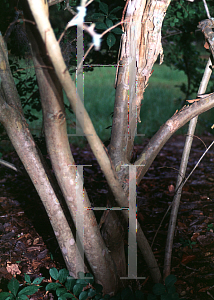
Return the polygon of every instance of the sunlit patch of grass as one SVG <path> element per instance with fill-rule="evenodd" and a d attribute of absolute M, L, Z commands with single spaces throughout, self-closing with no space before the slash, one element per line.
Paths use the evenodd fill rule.
<path fill-rule="evenodd" d="M 187 80 L 184 73 L 168 67 L 165 64 L 161 65 L 155 64 L 153 73 L 149 80 L 149 84 L 145 91 L 144 98 L 142 101 L 141 114 L 141 121 L 138 125 L 137 133 L 142 134 L 146 137 L 150 137 L 157 132 L 161 125 L 165 123 L 175 112 L 176 110 L 181 108 L 181 103 L 185 96 L 183 94 L 178 86 Z M 93 72 L 84 72 L 84 104 L 91 118 L 98 135 L 103 142 L 110 139 L 112 119 L 111 115 L 114 109 L 115 91 L 114 87 L 116 68 L 114 67 L 95 67 Z M 212 112 L 208 112 L 206 117 L 204 113 L 199 119 L 201 121 L 198 127 L 198 132 L 203 133 L 206 126 L 211 127 L 210 125 L 212 121 Z M 39 116 L 39 120 L 29 123 L 30 128 L 34 134 L 40 135 L 42 123 L 42 114 L 35 111 L 35 115 Z M 76 119 L 74 114 L 68 113 L 67 112 L 68 134 L 75 134 L 76 130 L 75 125 Z M 69 141 L 73 144 L 84 145 L 86 141 L 86 137 L 76 136 L 69 136 Z M 136 139 L 136 142 L 141 143 L 142 141 L 142 137 Z M 179 132 L 186 133 L 186 128 L 182 128 Z M 65 103 L 69 104 L 65 95 L 64 93 Z"/>

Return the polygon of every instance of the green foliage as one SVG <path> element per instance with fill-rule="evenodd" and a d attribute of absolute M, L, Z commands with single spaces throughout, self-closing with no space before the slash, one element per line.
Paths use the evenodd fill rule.
<path fill-rule="evenodd" d="M 112 27 L 114 24 L 113 20 L 114 21 L 119 21 L 120 19 L 121 18 L 117 17 L 116 12 L 117 12 L 123 9 L 122 8 L 121 6 L 118 6 L 109 11 L 109 8 L 107 4 L 103 2 L 99 1 L 99 10 L 102 12 L 92 14 L 91 19 L 94 21 L 96 21 L 96 29 L 105 30 Z M 121 35 L 123 32 L 121 28 L 115 27 L 117 28 L 112 29 L 112 32 L 108 33 L 106 37 L 106 41 L 109 48 L 110 49 L 116 43 L 116 39 L 115 34 Z"/>
<path fill-rule="evenodd" d="M 62 269 L 58 271 L 55 267 L 49 270 L 51 277 L 56 281 L 49 283 L 46 287 L 46 291 L 55 291 L 56 295 L 57 296 L 59 300 L 62 300 L 70 298 L 73 299 L 77 299 L 78 296 L 80 300 L 84 300 L 89 297 L 93 297 L 97 295 L 101 296 L 101 292 L 97 291 L 96 290 L 91 288 L 91 284 L 93 284 L 94 280 L 93 275 L 89 273 L 85 274 L 81 272 L 79 272 L 78 277 L 80 278 L 76 279 L 71 276 L 69 276 L 69 273 L 67 269 Z"/>
<path fill-rule="evenodd" d="M 213 232 L 214 230 L 214 224 L 212 223 L 210 224 L 208 224 L 207 229 L 207 231 Z M 1 155 L 0 157 L 1 159 Z"/>
<path fill-rule="evenodd" d="M 32 111 L 32 109 L 37 111 L 37 112 L 41 111 L 41 106 L 39 94 L 38 87 L 36 79 L 35 72 L 27 73 L 27 68 L 23 68 L 22 65 L 22 61 L 14 60 L 9 60 L 9 62 L 11 70 L 18 93 L 20 97 L 21 103 L 24 110 L 24 115 L 26 119 L 30 122 L 33 122 L 34 120 L 38 120 L 38 118 Z"/>
<path fill-rule="evenodd" d="M 189 240 L 185 240 L 181 238 L 180 237 L 180 242 L 182 245 L 182 247 L 186 247 L 187 246 L 191 248 L 192 250 L 192 246 L 196 244 L 196 242 L 192 241 L 188 239 Z"/>
<path fill-rule="evenodd" d="M 47 292 L 53 291 L 58 298 L 58 300 L 75 299 L 84 300 L 89 299 L 100 300 L 105 300 L 109 299 L 114 300 L 130 300 L 128 299 L 137 300 L 175 300 L 179 298 L 174 285 L 177 279 L 174 275 L 169 275 L 165 280 L 165 285 L 158 283 L 153 286 L 153 294 L 149 294 L 147 297 L 141 290 L 132 291 L 128 286 L 116 295 L 112 297 L 108 295 L 102 295 L 103 287 L 99 284 L 95 283 L 93 275 L 89 273 L 85 274 L 82 272 L 78 272 L 78 277 L 76 280 L 74 277 L 70 276 L 68 270 L 64 268 L 58 271 L 56 268 L 51 268 L 49 271 L 50 275 L 54 281 L 47 284 L 45 288 Z M 29 275 L 25 274 L 25 283 L 27 286 L 20 289 L 21 284 L 19 284 L 18 280 L 13 277 L 8 284 L 8 288 L 9 292 L 0 292 L 0 300 L 23 300 L 28 299 L 27 295 L 32 295 L 37 292 L 44 277 L 39 277 L 34 279 L 32 283 Z"/>
<path fill-rule="evenodd" d="M 24 287 L 23 286 L 24 285 L 19 284 L 19 281 L 15 278 L 13 277 L 8 284 L 8 291 L 10 292 L 1 292 L 0 295 L 0 300 L 16 300 L 14 299 L 21 300 L 25 300 L 30 299 L 26 296 L 35 294 L 38 291 L 41 286 L 38 285 L 43 281 L 44 277 L 39 277 L 33 280 L 33 282 L 31 282 L 30 277 L 29 275 L 25 274 L 25 284 L 28 286 Z M 22 287 L 20 290 L 20 286 L 22 286 Z"/>
<path fill-rule="evenodd" d="M 204 40 L 203 34 L 198 32 L 197 27 L 200 21 L 207 18 L 204 7 L 203 2 L 201 1 L 190 2 L 185 0 L 180 0 L 176 1 L 172 1 L 167 11 L 162 30 L 163 35 L 164 59 L 165 63 L 169 66 L 173 66 L 179 70 L 184 71 L 187 76 L 187 82 L 180 84 L 180 89 L 185 95 L 185 99 L 187 99 L 192 95 L 196 95 L 205 67 L 205 60 L 200 57 L 202 50 L 198 47 Z M 212 2 L 207 0 L 211 15 L 214 12 Z M 210 55 L 205 52 L 208 57 Z"/>
<path fill-rule="evenodd" d="M 173 275 L 169 275 L 165 280 L 165 284 L 158 283 L 154 285 L 152 290 L 153 292 L 153 294 L 149 294 L 147 298 L 147 300 L 179 300 L 179 296 L 178 293 L 177 293 L 174 285 L 177 280 L 175 276 Z"/>

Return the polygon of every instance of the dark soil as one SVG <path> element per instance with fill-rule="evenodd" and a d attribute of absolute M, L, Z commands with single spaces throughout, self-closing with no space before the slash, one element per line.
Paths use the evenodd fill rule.
<path fill-rule="evenodd" d="M 1 280 L 0 291 L 4 290 L 13 273 L 19 281 L 23 283 L 24 273 L 28 273 L 32 279 L 43 275 L 48 282 L 49 276 L 48 270 L 52 267 L 60 268 L 65 267 L 59 248 L 44 208 L 30 180 L 26 174 L 15 152 L 11 152 L 2 158 L 22 169 L 24 176 L 0 165 L 0 276 Z M 214 299 L 214 207 L 214 152 L 212 147 L 205 156 L 184 187 L 178 217 L 173 247 L 172 274 L 177 276 L 176 288 L 181 298 L 198 300 L 199 299 Z M 162 219 L 173 199 L 175 186 L 185 139 L 185 136 L 175 136 L 170 139 L 159 154 L 137 189 L 138 219 L 146 236 L 151 244 Z M 84 167 L 84 182 L 92 205 L 105 206 L 107 191 L 107 184 L 89 147 L 82 150 L 71 146 L 76 164 L 93 165 L 89 167 Z M 155 256 L 162 272 L 169 217 L 169 213 L 165 218 L 154 242 L 153 249 Z M 195 138 L 190 157 L 187 171 L 188 175 L 206 149 L 204 143 L 209 146 L 214 137 L 208 137 Z M 139 280 L 138 284 L 143 292 L 151 292 L 152 282 L 142 256 L 138 253 L 138 276 L 146 277 L 146 280 Z M 31 299 L 44 299 L 44 290 L 31 297 Z M 139 155 L 144 146 L 135 146 L 135 156 Z M 98 221 L 102 213 L 97 212 Z"/>

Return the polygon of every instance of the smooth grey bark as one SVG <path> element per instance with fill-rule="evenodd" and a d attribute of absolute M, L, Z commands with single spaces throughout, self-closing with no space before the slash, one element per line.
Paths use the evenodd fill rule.
<path fill-rule="evenodd" d="M 121 207 L 128 206 L 128 202 L 127 197 L 124 192 L 121 185 L 118 180 L 116 173 L 108 156 L 104 149 L 103 145 L 95 131 L 92 123 L 81 101 L 76 93 L 75 85 L 72 80 L 63 60 L 59 45 L 56 39 L 48 19 L 48 14 L 44 6 L 42 1 L 38 1 L 28 0 L 31 10 L 45 45 L 54 67 L 57 75 L 71 105 L 87 138 L 93 152 L 98 161 L 117 202 Z M 160 279 L 160 271 L 154 256 L 148 243 L 146 240 L 138 240 L 138 244 L 145 256 L 145 260 L 152 259 L 149 263 L 151 273 L 154 280 L 157 283 Z M 123 213 L 128 223 L 128 214 L 123 210 Z M 138 223 L 139 233 L 142 231 Z M 146 238 L 142 232 L 141 237 Z M 77 111 L 76 105 L 78 105 L 78 109 Z"/>
<path fill-rule="evenodd" d="M 70 148 L 67 134 L 65 113 L 62 94 L 62 89 L 54 70 L 52 63 L 47 55 L 45 46 L 36 28 L 30 25 L 29 36 L 32 45 L 33 59 L 35 67 L 41 98 L 43 113 L 45 134 L 48 151 L 57 180 L 60 187 L 73 220 L 76 226 L 81 223 L 84 229 L 84 235 L 79 231 L 77 235 L 82 246 L 84 246 L 84 250 L 92 271 L 98 283 L 102 284 L 105 293 L 114 294 L 117 290 L 119 279 L 110 253 L 106 247 L 102 238 L 93 210 L 88 210 L 83 207 L 91 207 L 86 191 L 85 190 L 83 199 L 83 182 L 79 175 L 78 168 L 75 164 Z M 82 210 L 77 213 L 77 209 L 82 203 Z M 31 17 L 26 8 L 27 18 Z M 84 268 L 77 270 L 84 272 Z M 72 264 L 69 269 L 74 267 Z M 79 257 L 81 261 L 83 258 Z"/>
<path fill-rule="evenodd" d="M 138 160 L 133 164 L 142 166 L 137 167 L 137 184 L 139 183 L 151 165 L 157 155 L 164 145 L 173 134 L 180 128 L 193 118 L 205 112 L 214 107 L 214 93 L 212 93 L 205 98 L 197 99 L 190 107 L 189 105 L 183 108 L 177 113 L 172 116 L 158 131 L 151 139 L 145 148 L 142 152 Z"/>
<path fill-rule="evenodd" d="M 0 38 L 0 76 L 1 80 L 0 97 L 0 121 L 3 125 L 16 151 L 31 179 L 45 207 L 50 221 L 61 249 L 68 249 L 68 251 L 63 251 L 63 255 L 66 263 L 71 262 L 75 265 L 76 250 L 75 243 L 73 236 L 58 200 L 46 173 L 43 166 L 42 160 L 40 156 L 22 112 L 20 108 L 21 105 L 12 76 L 6 54 L 6 49 L 1 35 Z M 11 92 L 13 96 L 12 98 L 10 92 Z"/>

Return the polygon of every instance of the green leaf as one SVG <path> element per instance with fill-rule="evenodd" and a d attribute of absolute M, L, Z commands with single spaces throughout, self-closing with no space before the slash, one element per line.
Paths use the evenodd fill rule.
<path fill-rule="evenodd" d="M 13 277 L 8 284 L 8 288 L 14 296 L 16 296 L 19 288 L 19 284 L 18 280 Z"/>
<path fill-rule="evenodd" d="M 79 300 L 86 300 L 88 297 L 88 292 L 86 291 L 82 291 L 79 296 Z"/>
<path fill-rule="evenodd" d="M 93 284 L 94 282 L 94 276 L 90 273 L 88 273 L 84 276 L 88 278 L 86 279 L 88 283 Z"/>
<path fill-rule="evenodd" d="M 105 14 L 101 13 L 95 13 L 91 15 L 91 18 L 94 19 L 104 18 L 105 16 Z"/>
<path fill-rule="evenodd" d="M 58 270 L 55 268 L 51 268 L 49 271 L 51 277 L 55 280 L 57 280 L 59 275 Z"/>
<path fill-rule="evenodd" d="M 37 277 L 39 278 L 35 278 L 32 283 L 32 284 L 36 284 L 39 285 L 45 277 Z"/>
<path fill-rule="evenodd" d="M 182 19 L 183 17 L 181 12 L 179 10 L 176 14 L 176 15 L 178 19 Z"/>
<path fill-rule="evenodd" d="M 115 27 L 117 28 L 112 29 L 112 32 L 116 34 L 123 34 L 124 33 L 121 28 Z"/>
<path fill-rule="evenodd" d="M 56 289 L 56 294 L 58 297 L 63 295 L 63 294 L 67 293 L 67 289 L 62 287 Z"/>
<path fill-rule="evenodd" d="M 97 292 L 98 293 L 102 293 L 103 289 L 103 286 L 99 284 L 96 283 L 95 282 L 94 287 Z"/>
<path fill-rule="evenodd" d="M 106 24 L 108 28 L 112 27 L 113 25 L 112 19 L 111 21 L 109 18 L 106 18 Z"/>
<path fill-rule="evenodd" d="M 28 286 L 22 289 L 18 294 L 19 296 L 22 295 L 32 295 L 38 291 L 40 287 L 40 286 L 39 286 L 32 285 Z"/>
<path fill-rule="evenodd" d="M 66 293 L 64 294 L 57 299 L 59 300 L 73 299 L 77 299 L 75 296 L 69 293 Z"/>
<path fill-rule="evenodd" d="M 30 285 L 31 281 L 30 276 L 29 275 L 25 273 L 24 275 L 26 283 L 29 283 Z"/>
<path fill-rule="evenodd" d="M 9 299 L 7 300 L 11 299 L 15 299 L 15 298 L 11 293 L 7 292 L 1 292 L 0 295 L 0 300 L 4 300 Z"/>
<path fill-rule="evenodd" d="M 77 283 L 74 287 L 73 290 L 74 295 L 77 296 L 80 294 L 83 288 L 82 284 Z"/>
<path fill-rule="evenodd" d="M 94 299 L 96 300 L 100 300 L 102 297 L 100 294 L 98 295 L 96 295 Z"/>
<path fill-rule="evenodd" d="M 100 10 L 104 12 L 106 14 L 108 14 L 108 5 L 106 3 L 100 2 L 99 5 Z"/>
<path fill-rule="evenodd" d="M 30 299 L 26 296 L 28 295 L 21 295 L 19 296 L 15 299 L 22 300 L 28 300 Z"/>
<path fill-rule="evenodd" d="M 92 297 L 96 295 L 96 291 L 92 289 L 89 289 L 88 293 L 88 297 Z"/>
<path fill-rule="evenodd" d="M 76 279 L 72 277 L 68 277 L 65 283 L 65 288 L 66 286 L 67 290 L 71 291 L 76 283 Z"/>
<path fill-rule="evenodd" d="M 167 289 L 172 286 L 174 285 L 177 280 L 176 276 L 171 274 L 170 275 L 166 277 L 165 282 L 165 286 L 166 284 Z"/>
<path fill-rule="evenodd" d="M 187 18 L 189 15 L 187 11 L 185 9 L 184 14 L 184 18 Z"/>
<path fill-rule="evenodd" d="M 116 15 L 112 14 L 109 14 L 108 17 L 109 19 L 114 20 L 119 20 L 119 19 Z"/>
<path fill-rule="evenodd" d="M 174 294 L 176 291 L 176 289 L 174 285 L 171 286 L 170 285 L 168 289 L 167 287 L 167 292 L 170 294 Z"/>
<path fill-rule="evenodd" d="M 120 6 L 118 6 L 116 7 L 110 11 L 110 13 L 114 13 L 124 8 Z"/>
<path fill-rule="evenodd" d="M 64 283 L 69 275 L 69 271 L 68 270 L 64 268 L 65 269 L 61 269 L 59 272 L 58 279 L 60 283 Z"/>
<path fill-rule="evenodd" d="M 61 287 L 61 284 L 56 282 L 51 282 L 53 283 L 49 283 L 46 287 L 46 291 L 55 290 L 59 287 Z"/>
<path fill-rule="evenodd" d="M 103 30 L 107 29 L 107 27 L 105 23 L 101 22 L 97 22 L 96 25 L 96 29 L 100 29 Z"/>
<path fill-rule="evenodd" d="M 115 36 L 113 35 L 115 34 L 109 33 L 107 37 L 107 43 L 109 47 L 109 49 L 115 44 L 116 40 Z"/>
<path fill-rule="evenodd" d="M 164 285 L 160 283 L 156 283 L 153 287 L 153 289 L 152 290 L 155 295 L 161 295 L 165 293 L 166 293 L 166 289 Z"/>

